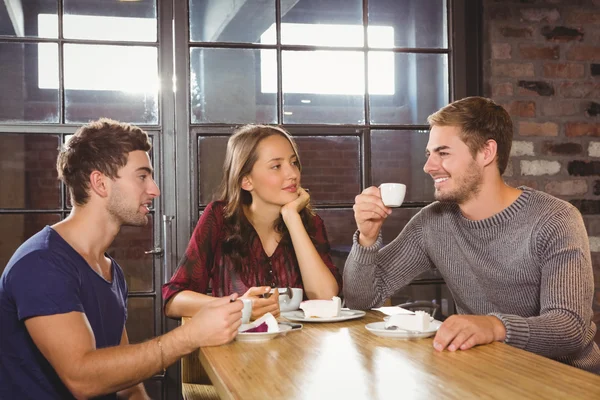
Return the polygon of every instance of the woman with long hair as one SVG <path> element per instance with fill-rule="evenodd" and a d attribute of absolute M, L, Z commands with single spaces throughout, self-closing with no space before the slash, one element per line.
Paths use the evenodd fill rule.
<path fill-rule="evenodd" d="M 341 277 L 329 254 L 330 248 L 322 219 L 311 210 L 309 193 L 301 187 L 301 166 L 296 144 L 290 135 L 282 128 L 263 125 L 247 125 L 237 130 L 229 139 L 224 164 L 224 173 L 217 199 L 206 207 L 194 231 L 185 254 L 172 278 L 162 289 L 166 315 L 172 317 L 190 316 L 216 298 L 236 293 L 253 299 L 253 319 L 268 312 L 279 316 L 278 292 L 268 298 L 260 297 L 274 288 L 294 287 L 303 289 L 307 299 L 330 299 L 339 293 L 341 288 Z M 210 283 L 212 287 L 212 296 L 206 295 Z"/>

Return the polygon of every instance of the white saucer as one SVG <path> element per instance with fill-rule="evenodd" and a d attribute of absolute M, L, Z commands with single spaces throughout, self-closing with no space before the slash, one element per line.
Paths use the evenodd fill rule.
<path fill-rule="evenodd" d="M 328 318 L 304 318 L 304 311 L 300 310 L 296 310 L 294 311 L 286 312 L 282 312 L 281 316 L 291 321 L 312 322 L 336 322 L 350 320 L 360 318 L 366 314 L 365 311 L 357 310 L 341 310 L 340 316 Z"/>
<path fill-rule="evenodd" d="M 278 324 L 279 330 L 278 332 L 239 332 L 236 337 L 236 340 L 240 341 L 251 342 L 259 342 L 271 340 L 280 335 L 284 335 L 288 332 L 292 330 L 292 326 L 283 324 Z M 243 329 L 244 325 L 241 326 L 240 329 Z"/>
<path fill-rule="evenodd" d="M 386 338 L 401 339 L 412 339 L 425 338 L 433 336 L 441 326 L 442 322 L 434 320 L 430 324 L 430 329 L 426 331 L 422 332 L 414 332 L 402 330 L 401 329 L 391 330 L 385 329 L 385 322 L 376 322 L 365 325 L 365 328 L 377 336 Z"/>

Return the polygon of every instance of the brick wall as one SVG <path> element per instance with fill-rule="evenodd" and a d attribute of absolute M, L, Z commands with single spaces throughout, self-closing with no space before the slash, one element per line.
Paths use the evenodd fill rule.
<path fill-rule="evenodd" d="M 600 0 L 484 0 L 484 94 L 503 105 L 513 117 L 515 132 L 511 161 L 506 174 L 506 181 L 513 186 L 523 184 L 547 192 L 572 203 L 582 212 L 588 230 L 595 275 L 595 321 L 600 324 L 600 42 Z"/>

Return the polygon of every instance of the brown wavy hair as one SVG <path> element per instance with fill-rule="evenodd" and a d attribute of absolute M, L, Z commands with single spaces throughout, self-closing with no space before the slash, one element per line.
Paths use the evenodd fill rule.
<path fill-rule="evenodd" d="M 80 127 L 65 145 L 61 149 L 57 159 L 58 178 L 65 183 L 69 191 L 72 203 L 81 206 L 85 205 L 89 199 L 89 183 L 90 174 L 94 171 L 99 171 L 113 179 L 118 178 L 118 170 L 127 164 L 128 154 L 133 151 L 139 150 L 147 152 L 151 149 L 151 144 L 147 133 L 137 126 L 105 118 L 102 118 Z"/>
<path fill-rule="evenodd" d="M 455 126 L 460 128 L 460 138 L 469 148 L 470 152 L 473 157 L 483 148 L 488 139 L 494 140 L 497 144 L 497 166 L 501 176 L 504 172 L 508 164 L 513 138 L 513 125 L 509 114 L 504 108 L 487 98 L 474 96 L 465 98 L 451 103 L 428 117 L 429 126 Z"/>
<path fill-rule="evenodd" d="M 226 238 L 223 249 L 225 254 L 230 256 L 237 271 L 245 275 L 250 271 L 243 271 L 242 259 L 248 255 L 248 245 L 254 230 L 244 213 L 244 206 L 252 204 L 252 197 L 250 193 L 242 189 L 242 181 L 244 177 L 250 174 L 258 158 L 257 148 L 261 141 L 271 136 L 278 135 L 288 140 L 297 158 L 299 168 L 302 172 L 302 166 L 298 152 L 297 145 L 289 133 L 282 128 L 276 126 L 260 125 L 245 125 L 235 131 L 228 141 L 225 159 L 223 167 L 223 177 L 215 199 L 225 202 L 225 219 L 228 224 L 233 227 L 231 234 Z M 286 246 L 291 246 L 291 238 L 285 224 L 280 214 L 273 227 L 275 231 L 282 234 L 281 243 Z M 312 219 L 314 215 L 310 202 L 300 213 L 303 225 L 313 240 L 311 233 L 313 229 Z"/>

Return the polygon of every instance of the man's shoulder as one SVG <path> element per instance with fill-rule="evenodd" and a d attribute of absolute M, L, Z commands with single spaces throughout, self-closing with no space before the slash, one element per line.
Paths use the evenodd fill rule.
<path fill-rule="evenodd" d="M 544 215 L 554 215 L 562 213 L 579 212 L 577 208 L 572 204 L 564 200 L 558 198 L 548 193 L 523 186 L 517 188 L 525 192 L 529 192 L 528 200 L 529 206 L 530 204 L 529 211 L 538 212 Z"/>
<path fill-rule="evenodd" d="M 3 275 L 7 275 L 17 266 L 24 268 L 29 265 L 33 265 L 35 260 L 47 258 L 55 251 L 55 245 L 53 235 L 54 233 L 50 227 L 47 226 L 35 234 L 24 242 L 14 253 L 7 264 Z"/>

